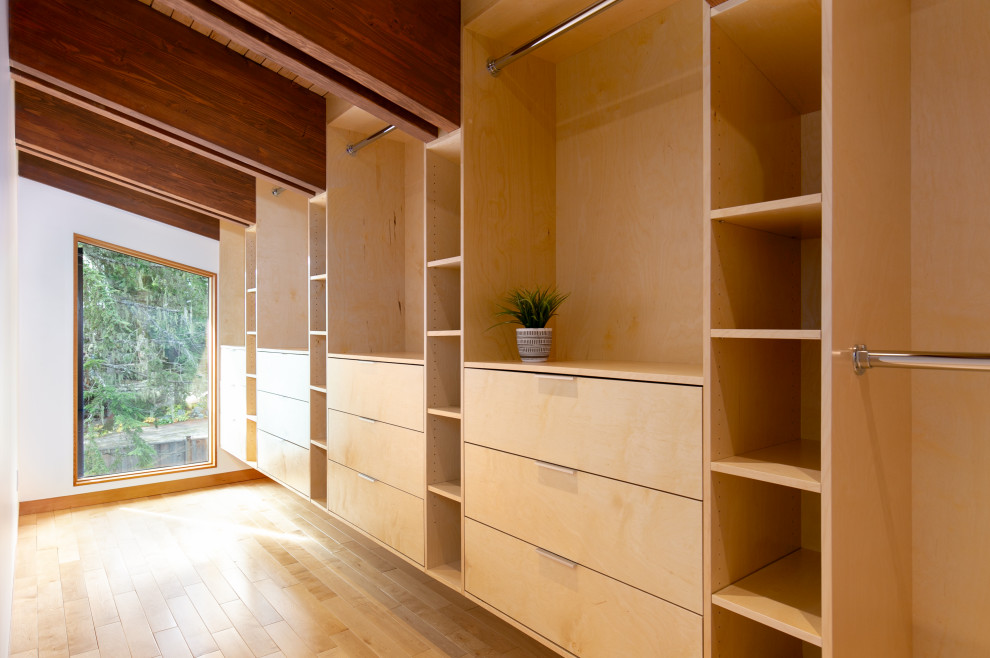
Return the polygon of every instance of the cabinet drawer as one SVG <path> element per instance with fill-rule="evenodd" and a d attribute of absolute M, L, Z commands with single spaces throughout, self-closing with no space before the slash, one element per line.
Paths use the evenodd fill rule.
<path fill-rule="evenodd" d="M 465 373 L 465 441 L 557 464 L 698 499 L 702 498 L 702 387 L 660 384 L 579 377 L 554 378 L 528 373 L 467 369 Z"/>
<path fill-rule="evenodd" d="M 309 403 L 292 398 L 285 397 L 267 392 L 259 391 L 257 395 L 257 416 L 258 428 L 277 437 L 308 449 L 309 443 Z"/>
<path fill-rule="evenodd" d="M 257 354 L 258 391 L 263 391 L 300 400 L 308 400 L 309 394 L 309 358 L 307 353 L 273 351 L 258 349 Z"/>
<path fill-rule="evenodd" d="M 420 432 L 331 410 L 328 413 L 328 453 L 331 460 L 384 482 L 413 495 L 421 497 L 425 494 L 425 435 Z"/>
<path fill-rule="evenodd" d="M 424 561 L 424 511 L 423 500 L 379 481 L 372 481 L 361 476 L 358 472 L 330 461 L 328 465 L 328 509 L 421 565 Z"/>
<path fill-rule="evenodd" d="M 258 469 L 283 484 L 294 489 L 308 497 L 309 491 L 310 460 L 309 450 L 283 440 L 259 429 L 257 433 L 257 451 Z"/>
<path fill-rule="evenodd" d="M 465 526 L 465 584 L 468 592 L 567 650 L 583 658 L 626 656 L 666 658 L 699 658 L 702 654 L 702 617 L 658 598 L 579 565 L 564 564 L 530 544 L 468 519 Z"/>
<path fill-rule="evenodd" d="M 328 408 L 424 432 L 424 383 L 423 366 L 333 358 L 329 358 L 327 370 L 327 400 Z"/>
<path fill-rule="evenodd" d="M 703 602 L 702 573 L 702 503 L 698 501 L 578 471 L 565 472 L 552 465 L 468 444 L 465 448 L 466 515 L 488 525 L 700 614 Z"/>

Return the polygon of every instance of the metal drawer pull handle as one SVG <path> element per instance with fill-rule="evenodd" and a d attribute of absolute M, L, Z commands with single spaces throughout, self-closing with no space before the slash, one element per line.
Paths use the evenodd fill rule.
<path fill-rule="evenodd" d="M 537 466 L 551 470 L 572 475 L 576 474 L 576 470 L 554 464 L 536 460 L 535 463 Z"/>
<path fill-rule="evenodd" d="M 366 417 L 358 416 L 359 420 L 369 423 L 373 423 L 377 422 L 373 419 L 371 419 Z"/>
<path fill-rule="evenodd" d="M 374 364 L 377 362 L 370 360 L 355 360 L 355 363 L 364 364 Z"/>
<path fill-rule="evenodd" d="M 361 478 L 373 483 L 377 482 L 377 480 L 369 476 L 359 472 L 358 475 Z"/>
<path fill-rule="evenodd" d="M 539 379 L 544 379 L 566 381 L 574 381 L 576 377 L 572 376 L 557 375 L 539 374 L 535 374 L 535 377 Z"/>
<path fill-rule="evenodd" d="M 577 567 L 577 563 L 566 559 L 556 554 L 541 548 L 535 548 L 535 551 L 540 555 L 572 569 Z"/>

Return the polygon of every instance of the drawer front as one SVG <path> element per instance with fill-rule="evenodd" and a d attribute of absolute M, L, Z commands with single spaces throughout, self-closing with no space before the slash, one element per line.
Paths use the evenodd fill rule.
<path fill-rule="evenodd" d="M 327 370 L 327 401 L 328 408 L 423 432 L 424 428 L 425 403 L 423 366 L 329 358 Z"/>
<path fill-rule="evenodd" d="M 309 400 L 309 358 L 307 353 L 270 351 L 258 349 L 257 357 L 258 392 L 263 391 L 300 400 Z"/>
<path fill-rule="evenodd" d="M 221 384 L 219 417 L 220 447 L 229 453 L 242 460 L 247 460 L 246 410 L 246 388 L 243 384 L 239 386 Z"/>
<path fill-rule="evenodd" d="M 465 448 L 466 515 L 488 525 L 700 614 L 703 608 L 703 583 L 702 502 L 578 471 L 565 472 L 552 465 L 468 444 Z"/>
<path fill-rule="evenodd" d="M 258 429 L 307 449 L 310 443 L 309 435 L 310 423 L 308 402 L 282 396 L 266 392 L 261 391 L 257 392 L 257 407 Z"/>
<path fill-rule="evenodd" d="M 380 481 L 368 481 L 357 472 L 329 460 L 328 465 L 328 509 L 418 563 L 424 564 L 424 509 L 423 500 L 388 485 Z"/>
<path fill-rule="evenodd" d="M 259 429 L 257 433 L 257 449 L 258 469 L 283 484 L 294 489 L 308 497 L 309 491 L 310 458 L 309 451 L 294 444 L 267 433 Z"/>
<path fill-rule="evenodd" d="M 578 377 L 554 378 L 528 373 L 467 369 L 465 373 L 464 423 L 465 441 L 697 499 L 702 498 L 702 388 L 696 387 Z"/>
<path fill-rule="evenodd" d="M 420 432 L 331 410 L 328 413 L 328 455 L 331 460 L 382 481 L 415 496 L 422 497 L 425 493 L 425 435 Z"/>
<path fill-rule="evenodd" d="M 583 658 L 626 656 L 665 658 L 701 658 L 703 649 L 702 617 L 579 565 L 569 566 L 543 554 L 532 545 L 469 519 L 465 523 L 465 584 L 468 592 L 567 650 Z"/>

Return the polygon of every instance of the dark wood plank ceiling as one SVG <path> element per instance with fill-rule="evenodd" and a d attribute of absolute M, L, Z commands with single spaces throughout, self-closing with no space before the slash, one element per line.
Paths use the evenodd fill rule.
<path fill-rule="evenodd" d="M 18 167 L 20 176 L 114 207 L 213 239 L 219 239 L 219 219 L 178 205 L 172 202 L 121 186 L 112 182 L 22 151 L 18 155 Z"/>
<path fill-rule="evenodd" d="M 249 224 L 255 221 L 255 178 L 172 144 L 17 82 L 15 86 L 15 122 L 16 140 L 19 148 L 125 185 L 197 210 L 201 213 Z"/>
<path fill-rule="evenodd" d="M 237 15 L 208 0 L 159 0 L 158 4 L 172 9 L 208 28 L 216 34 L 222 35 L 283 68 L 327 90 L 335 96 L 363 109 L 396 126 L 401 130 L 419 139 L 428 141 L 437 137 L 438 131 L 436 126 L 401 106 L 346 76 L 317 59 L 279 39 Z"/>
<path fill-rule="evenodd" d="M 360 0 L 329 2 L 313 2 L 309 0 L 213 0 L 218 4 L 251 22 L 269 33 L 446 130 L 454 130 L 460 123 L 460 0 Z"/>
<path fill-rule="evenodd" d="M 329 3 L 288 0 L 11 0 L 9 9 L 11 69 L 18 86 L 17 136 L 26 176 L 135 212 L 142 206 L 150 217 L 206 235 L 216 235 L 218 218 L 253 223 L 255 176 L 309 194 L 325 189 L 325 126 L 327 101 L 337 108 L 344 100 L 424 141 L 437 137 L 439 127 L 450 130 L 459 124 L 459 0 L 369 0 Z"/>
<path fill-rule="evenodd" d="M 184 142 L 203 145 L 227 157 L 227 165 L 272 178 L 298 189 L 315 193 L 325 186 L 325 159 L 323 154 L 325 102 L 283 77 L 258 66 L 217 43 L 132 0 L 13 0 L 10 5 L 11 69 L 28 74 L 95 101 L 159 129 L 161 138 L 176 137 Z"/>

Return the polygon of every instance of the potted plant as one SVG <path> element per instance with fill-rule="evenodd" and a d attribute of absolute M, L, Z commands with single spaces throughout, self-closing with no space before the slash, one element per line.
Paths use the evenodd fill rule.
<path fill-rule="evenodd" d="M 499 310 L 495 313 L 496 317 L 510 318 L 493 326 L 499 326 L 503 324 L 518 324 L 522 327 L 516 329 L 517 346 L 522 362 L 546 362 L 552 346 L 552 328 L 546 328 L 547 322 L 557 314 L 557 310 L 569 294 L 560 293 L 555 287 L 549 286 L 542 288 L 538 286 L 534 288 L 517 288 L 508 292 L 497 306 Z"/>

